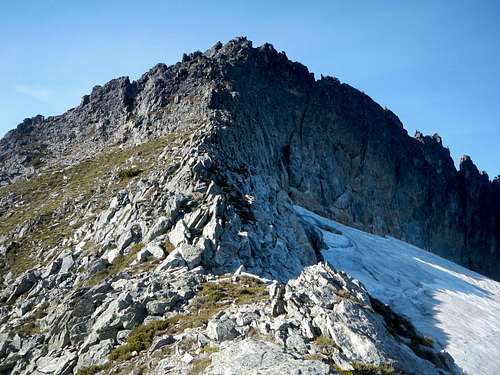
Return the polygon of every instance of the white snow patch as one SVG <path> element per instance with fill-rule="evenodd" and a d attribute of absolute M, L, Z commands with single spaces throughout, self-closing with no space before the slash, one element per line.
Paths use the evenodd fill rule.
<path fill-rule="evenodd" d="M 423 335 L 432 337 L 435 343 L 452 355 L 458 365 L 469 375 L 481 374 L 488 375 L 500 374 L 500 283 L 483 276 L 417 247 L 393 238 L 374 235 L 346 226 L 313 213 L 296 205 L 295 210 L 301 217 L 318 228 L 328 246 L 322 253 L 326 261 L 335 268 L 346 272 L 363 283 L 371 295 L 387 304 L 396 312 L 407 317 Z"/>

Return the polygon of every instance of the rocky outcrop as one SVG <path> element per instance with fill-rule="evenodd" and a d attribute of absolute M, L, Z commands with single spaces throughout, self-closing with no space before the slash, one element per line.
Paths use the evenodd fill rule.
<path fill-rule="evenodd" d="M 217 375 L 222 374 L 235 375 L 257 373 L 270 375 L 274 374 L 309 375 L 320 375 L 337 374 L 337 372 L 330 369 L 328 365 L 319 361 L 304 360 L 300 360 L 285 352 L 280 346 L 270 342 L 260 341 L 251 338 L 233 343 L 229 343 L 223 346 L 221 351 L 212 355 L 212 362 L 215 364 L 208 370 L 207 374 Z"/>
<path fill-rule="evenodd" d="M 58 117 L 29 119 L 0 141 L 0 265 L 3 287 L 0 293 L 0 371 L 10 374 L 66 374 L 89 371 L 131 372 L 131 367 L 153 373 L 223 373 L 229 368 L 244 374 L 254 368 L 261 373 L 291 372 L 326 374 L 366 367 L 374 371 L 437 374 L 459 374 L 451 358 L 370 297 L 360 283 L 320 263 L 323 238 L 294 211 L 294 203 L 371 231 L 388 233 L 443 253 L 448 257 L 488 271 L 497 258 L 499 188 L 466 160 L 458 173 L 439 137 L 408 137 L 396 116 L 353 88 L 329 77 L 316 81 L 303 65 L 291 62 L 268 44 L 255 48 L 242 37 L 206 51 L 184 56 L 182 62 L 172 66 L 158 65 L 134 83 L 123 77 L 93 90 L 79 106 Z M 234 352 L 253 352 L 241 362 Z M 408 329 L 390 329 L 395 321 Z"/>
<path fill-rule="evenodd" d="M 422 340 L 416 343 L 416 332 L 409 338 L 401 328 L 393 331 L 379 311 L 391 311 L 374 307 L 365 289 L 355 280 L 322 264 L 305 269 L 298 278 L 284 285 L 268 281 L 244 272 L 238 274 L 236 281 L 205 275 L 202 268 L 191 270 L 186 266 L 146 273 L 122 273 L 91 288 L 79 288 L 68 292 L 67 286 L 44 289 L 46 275 L 25 298 L 31 304 L 26 314 L 15 312 L 0 315 L 2 321 L 10 320 L 2 329 L 8 328 L 17 333 L 11 338 L 0 336 L 1 372 L 8 374 L 71 374 L 83 369 L 110 370 L 125 374 L 133 368 L 147 369 L 154 374 L 170 373 L 243 374 L 279 374 L 285 371 L 300 374 L 331 374 L 363 367 L 407 374 L 460 374 L 450 356 Z M 31 333 L 14 328 L 36 316 L 40 331 Z M 391 321 L 401 319 L 391 312 Z M 132 353 L 127 345 L 137 345 Z M 45 315 L 39 315 L 40 309 L 45 309 Z M 282 306 L 282 310 L 275 310 L 276 305 Z"/>
<path fill-rule="evenodd" d="M 74 164 L 105 150 L 113 145 L 132 145 L 156 138 L 182 128 L 187 128 L 206 123 L 210 112 L 207 108 L 211 90 L 208 80 L 204 77 L 203 66 L 198 66 L 194 63 L 189 65 L 179 63 L 170 67 L 160 63 L 136 81 L 132 82 L 126 77 L 115 79 L 102 86 L 95 86 L 90 95 L 84 96 L 80 105 L 59 116 L 49 117 L 37 116 L 31 119 L 27 119 L 14 130 L 10 131 L 0 142 L 0 186 L 10 183 L 20 177 L 28 177 L 45 168 L 56 165 L 60 167 Z"/>
<path fill-rule="evenodd" d="M 61 116 L 44 119 L 40 116 L 26 120 L 0 142 L 0 178 L 3 184 L 55 164 L 69 165 L 113 144 L 132 144 L 148 140 L 176 130 L 202 126 L 204 135 L 202 149 L 212 164 L 202 177 L 208 182 L 216 170 L 231 170 L 235 178 L 246 184 L 260 184 L 287 195 L 296 203 L 321 214 L 378 233 L 388 234 L 420 246 L 491 277 L 500 278 L 498 182 L 492 182 L 465 157 L 458 172 L 439 136 L 429 137 L 418 133 L 413 137 L 408 136 L 397 116 L 375 103 L 366 95 L 334 78 L 324 77 L 318 80 L 301 64 L 292 62 L 268 44 L 255 48 L 243 37 L 223 45 L 218 44 L 204 54 L 198 52 L 184 56 L 183 61 L 170 67 L 159 64 L 134 83 L 122 77 L 94 90 L 82 100 L 82 104 Z M 216 181 L 220 187 L 233 188 L 230 181 Z M 256 187 L 235 193 L 247 194 Z M 238 210 L 245 211 L 244 203 Z"/>
<path fill-rule="evenodd" d="M 217 130 L 217 141 L 224 159 L 231 160 L 234 166 L 247 165 L 253 175 L 267 176 L 287 192 L 295 203 L 329 217 L 378 233 L 388 234 L 420 246 L 487 275 L 498 278 L 500 256 L 497 201 L 496 184 L 489 181 L 486 175 L 480 175 L 470 161 L 457 172 L 447 149 L 443 148 L 440 136 L 428 137 L 417 134 L 415 138 L 409 137 L 398 118 L 391 112 L 382 108 L 363 93 L 330 77 L 315 80 L 304 66 L 289 61 L 283 53 L 278 53 L 269 44 L 253 49 L 247 41 L 234 46 L 240 57 L 237 64 L 227 66 L 224 72 L 231 85 L 231 95 L 217 94 L 216 108 L 227 113 L 227 125 Z"/>

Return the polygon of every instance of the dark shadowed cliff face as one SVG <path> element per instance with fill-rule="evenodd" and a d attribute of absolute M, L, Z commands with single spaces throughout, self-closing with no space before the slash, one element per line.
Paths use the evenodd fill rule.
<path fill-rule="evenodd" d="M 279 54 L 268 44 L 254 50 L 244 44 L 239 51 L 240 58 L 237 64 L 224 67 L 224 74 L 231 83 L 231 95 L 220 94 L 216 107 L 227 111 L 230 117 L 229 123 L 220 132 L 219 141 L 228 159 L 236 160 L 249 166 L 255 173 L 271 176 L 288 192 L 294 203 L 328 216 L 379 233 L 388 234 L 425 248 L 461 264 L 498 279 L 500 274 L 498 182 L 490 182 L 487 175 L 480 174 L 469 158 L 464 158 L 457 173 L 447 148 L 443 147 L 439 136 L 430 137 L 419 134 L 410 138 L 398 118 L 390 111 L 381 107 L 364 94 L 349 86 L 329 77 L 316 82 L 304 66 L 289 61 L 284 54 Z"/>
<path fill-rule="evenodd" d="M 206 127 L 203 148 L 215 161 L 215 165 L 232 171 L 242 193 L 251 193 L 250 176 L 257 176 L 273 189 L 286 192 L 294 203 L 335 219 L 378 233 L 387 234 L 420 246 L 493 278 L 500 279 L 500 183 L 479 172 L 469 158 L 464 158 L 457 172 L 447 149 L 442 146 L 439 136 L 409 136 L 396 115 L 380 106 L 363 93 L 329 76 L 316 81 L 303 65 L 289 61 L 284 53 L 279 53 L 269 44 L 254 49 L 246 39 L 237 39 L 223 46 L 218 44 L 204 54 L 196 53 L 185 57 L 182 62 L 170 67 L 158 65 L 136 82 L 121 78 L 97 88 L 76 108 L 61 116 L 44 120 L 40 117 L 27 120 L 3 139 L 0 145 L 0 182 L 6 183 L 17 176 L 29 176 L 37 169 L 55 163 L 69 163 L 102 150 L 111 144 L 136 143 L 194 125 Z"/>

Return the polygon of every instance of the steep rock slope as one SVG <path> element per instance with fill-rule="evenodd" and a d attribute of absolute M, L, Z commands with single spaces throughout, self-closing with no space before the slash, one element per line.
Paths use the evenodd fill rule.
<path fill-rule="evenodd" d="M 0 190 L 0 257 L 3 282 L 0 297 L 0 371 L 10 374 L 130 373 L 135 370 L 150 373 L 247 373 L 267 370 L 278 373 L 292 369 L 312 374 L 347 373 L 460 374 L 452 358 L 420 334 L 409 322 L 369 296 L 361 283 L 320 263 L 322 242 L 315 229 L 295 213 L 294 202 L 377 231 L 398 231 L 397 223 L 375 225 L 359 212 L 366 211 L 355 198 L 384 196 L 385 190 L 378 187 L 379 172 L 372 170 L 357 190 L 335 191 L 353 177 L 345 155 L 336 152 L 325 133 L 323 100 L 334 93 L 347 105 L 327 115 L 345 126 L 346 143 L 334 144 L 347 150 L 351 145 L 346 119 L 359 113 L 349 107 L 361 97 L 371 107 L 369 126 L 397 140 L 400 133 L 417 151 L 426 149 L 427 137 L 420 142 L 407 137 L 394 116 L 355 90 L 332 79 L 315 81 L 304 66 L 294 63 L 268 45 L 256 48 L 242 38 L 190 55 L 174 66 L 158 65 L 136 82 L 123 78 L 97 88 L 79 106 L 58 117 L 29 119 L 3 139 L 0 146 L 3 186 Z M 235 363 L 234 348 L 256 354 L 246 362 Z M 383 156 L 386 148 L 366 134 L 367 152 L 374 147 Z M 487 179 L 468 195 L 473 198 L 492 185 Z M 378 215 L 390 215 L 391 207 L 372 205 Z M 455 178 L 465 186 L 474 170 Z M 371 167 L 383 162 L 370 150 Z M 279 359 L 284 366 L 268 368 Z M 429 151 L 428 160 L 440 157 Z"/>
<path fill-rule="evenodd" d="M 250 166 L 256 174 L 272 176 L 296 203 L 327 216 L 378 233 L 387 233 L 435 252 L 465 266 L 494 277 L 499 277 L 499 213 L 498 208 L 499 180 L 490 182 L 485 174 L 480 174 L 468 157 L 464 158 L 457 173 L 447 149 L 443 147 L 438 136 L 426 137 L 419 134 L 414 138 L 409 137 L 396 116 L 390 111 L 383 109 L 364 94 L 329 77 L 316 81 L 304 66 L 289 61 L 284 54 L 279 54 L 269 44 L 253 50 L 246 45 L 240 53 L 245 56 L 239 64 L 228 67 L 226 75 L 233 84 L 233 97 L 226 96 L 218 101 L 218 107 L 227 111 L 231 116 L 230 125 L 219 132 L 220 146 L 227 158 Z"/>
<path fill-rule="evenodd" d="M 256 176 L 243 182 L 240 170 L 221 169 L 206 151 L 206 127 L 189 129 L 187 140 L 180 132 L 129 149 L 113 150 L 105 158 L 69 168 L 49 170 L 27 181 L 36 186 L 53 186 L 55 194 L 42 197 L 44 205 L 64 207 L 44 214 L 45 221 L 34 219 L 15 228 L 11 234 L 2 238 L 2 250 L 7 256 L 7 273 L 0 297 L 0 372 L 7 374 L 165 374 L 277 374 L 289 371 L 298 374 L 362 374 L 368 371 L 384 374 L 460 374 L 452 358 L 416 331 L 410 323 L 378 306 L 359 282 L 322 264 L 307 266 L 317 262 L 317 245 L 313 231 L 295 215 L 289 197 Z M 22 199 L 8 195 L 26 216 L 28 207 L 39 201 L 38 192 L 18 182 L 8 185 L 21 193 Z M 86 181 L 84 192 L 72 185 L 91 171 L 95 161 L 102 169 L 111 168 Z M 28 270 L 19 269 L 19 260 L 28 251 L 37 252 Z M 394 332 L 387 322 L 388 317 L 405 328 Z M 237 266 L 238 270 L 231 276 L 219 275 Z M 10 211 L 4 216 L 9 220 L 19 214 Z M 250 353 L 242 360 L 234 353 Z M 86 185 L 100 185 L 101 189 L 94 190 Z"/>
<path fill-rule="evenodd" d="M 265 183 L 289 194 L 294 202 L 322 214 L 376 233 L 386 233 L 425 248 L 474 270 L 498 279 L 500 275 L 500 183 L 479 172 L 470 159 L 465 156 L 457 172 L 447 149 L 442 146 L 439 136 L 430 137 L 419 134 L 409 137 L 396 116 L 388 110 L 382 108 L 361 92 L 328 76 L 316 81 L 303 65 L 290 61 L 267 44 L 255 49 L 244 37 L 223 45 L 218 44 L 204 54 L 194 53 L 173 66 L 158 65 L 136 82 L 121 78 L 94 89 L 91 95 L 83 98 L 81 105 L 58 117 L 29 119 L 5 137 L 0 143 L 1 180 L 4 184 L 19 176 L 29 176 L 44 166 L 56 164 L 68 165 L 111 145 L 142 142 L 194 124 L 206 126 L 207 142 L 206 152 L 224 168 L 229 167 L 245 179 L 245 173 L 266 179 Z"/>
<path fill-rule="evenodd" d="M 408 317 L 420 331 L 433 339 L 435 344 L 447 350 L 466 373 L 473 374 L 495 374 L 500 372 L 500 325 L 497 320 L 500 315 L 500 283 L 494 281 L 423 250 L 393 238 L 385 238 L 363 232 L 324 218 L 300 207 L 295 208 L 302 218 L 318 228 L 326 245 L 323 254 L 326 261 L 337 269 L 346 272 L 363 283 L 371 295 L 392 307 L 396 312 Z"/>

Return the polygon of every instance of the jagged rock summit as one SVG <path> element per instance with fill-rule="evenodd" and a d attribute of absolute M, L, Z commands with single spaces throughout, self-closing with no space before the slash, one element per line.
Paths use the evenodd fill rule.
<path fill-rule="evenodd" d="M 291 61 L 268 44 L 255 48 L 243 37 L 223 45 L 219 43 L 205 53 L 197 52 L 183 57 L 183 61 L 169 67 L 160 63 L 135 82 L 120 78 L 94 88 L 90 96 L 84 97 L 80 106 L 60 116 L 44 119 L 40 116 L 26 120 L 0 142 L 0 183 L 6 184 L 21 176 L 26 178 L 47 166 L 72 164 L 116 144 L 138 144 L 181 129 L 204 128 L 204 146 L 208 154 L 218 154 L 217 168 L 228 164 L 233 170 L 243 165 L 250 175 L 268 178 L 295 202 L 325 215 L 378 233 L 389 234 L 422 247 L 491 277 L 500 278 L 499 242 L 500 238 L 500 185 L 498 180 L 490 182 L 487 175 L 480 173 L 469 158 L 464 158 L 457 172 L 447 149 L 443 147 L 439 136 L 428 137 L 418 133 L 410 138 L 397 117 L 390 111 L 382 108 L 361 92 L 328 76 L 318 80 L 302 65 Z"/>
<path fill-rule="evenodd" d="M 0 253 L 3 287 L 0 297 L 0 371 L 9 374 L 79 374 L 108 373 L 197 374 L 296 373 L 309 374 L 360 373 L 457 374 L 461 371 L 441 346 L 418 333 L 411 323 L 371 297 L 358 281 L 321 263 L 324 244 L 318 231 L 295 213 L 294 204 L 369 232 L 388 234 L 420 246 L 493 277 L 499 278 L 500 196 L 499 180 L 491 181 L 465 158 L 458 172 L 439 137 L 409 137 L 396 116 L 359 91 L 328 76 L 317 81 L 305 66 L 290 60 L 267 43 L 255 49 L 246 38 L 238 38 L 205 51 L 192 53 L 173 66 L 158 64 L 134 83 L 123 77 L 94 88 L 79 106 L 57 117 L 27 119 L 0 141 Z M 237 353 L 253 353 L 240 360 Z"/>

